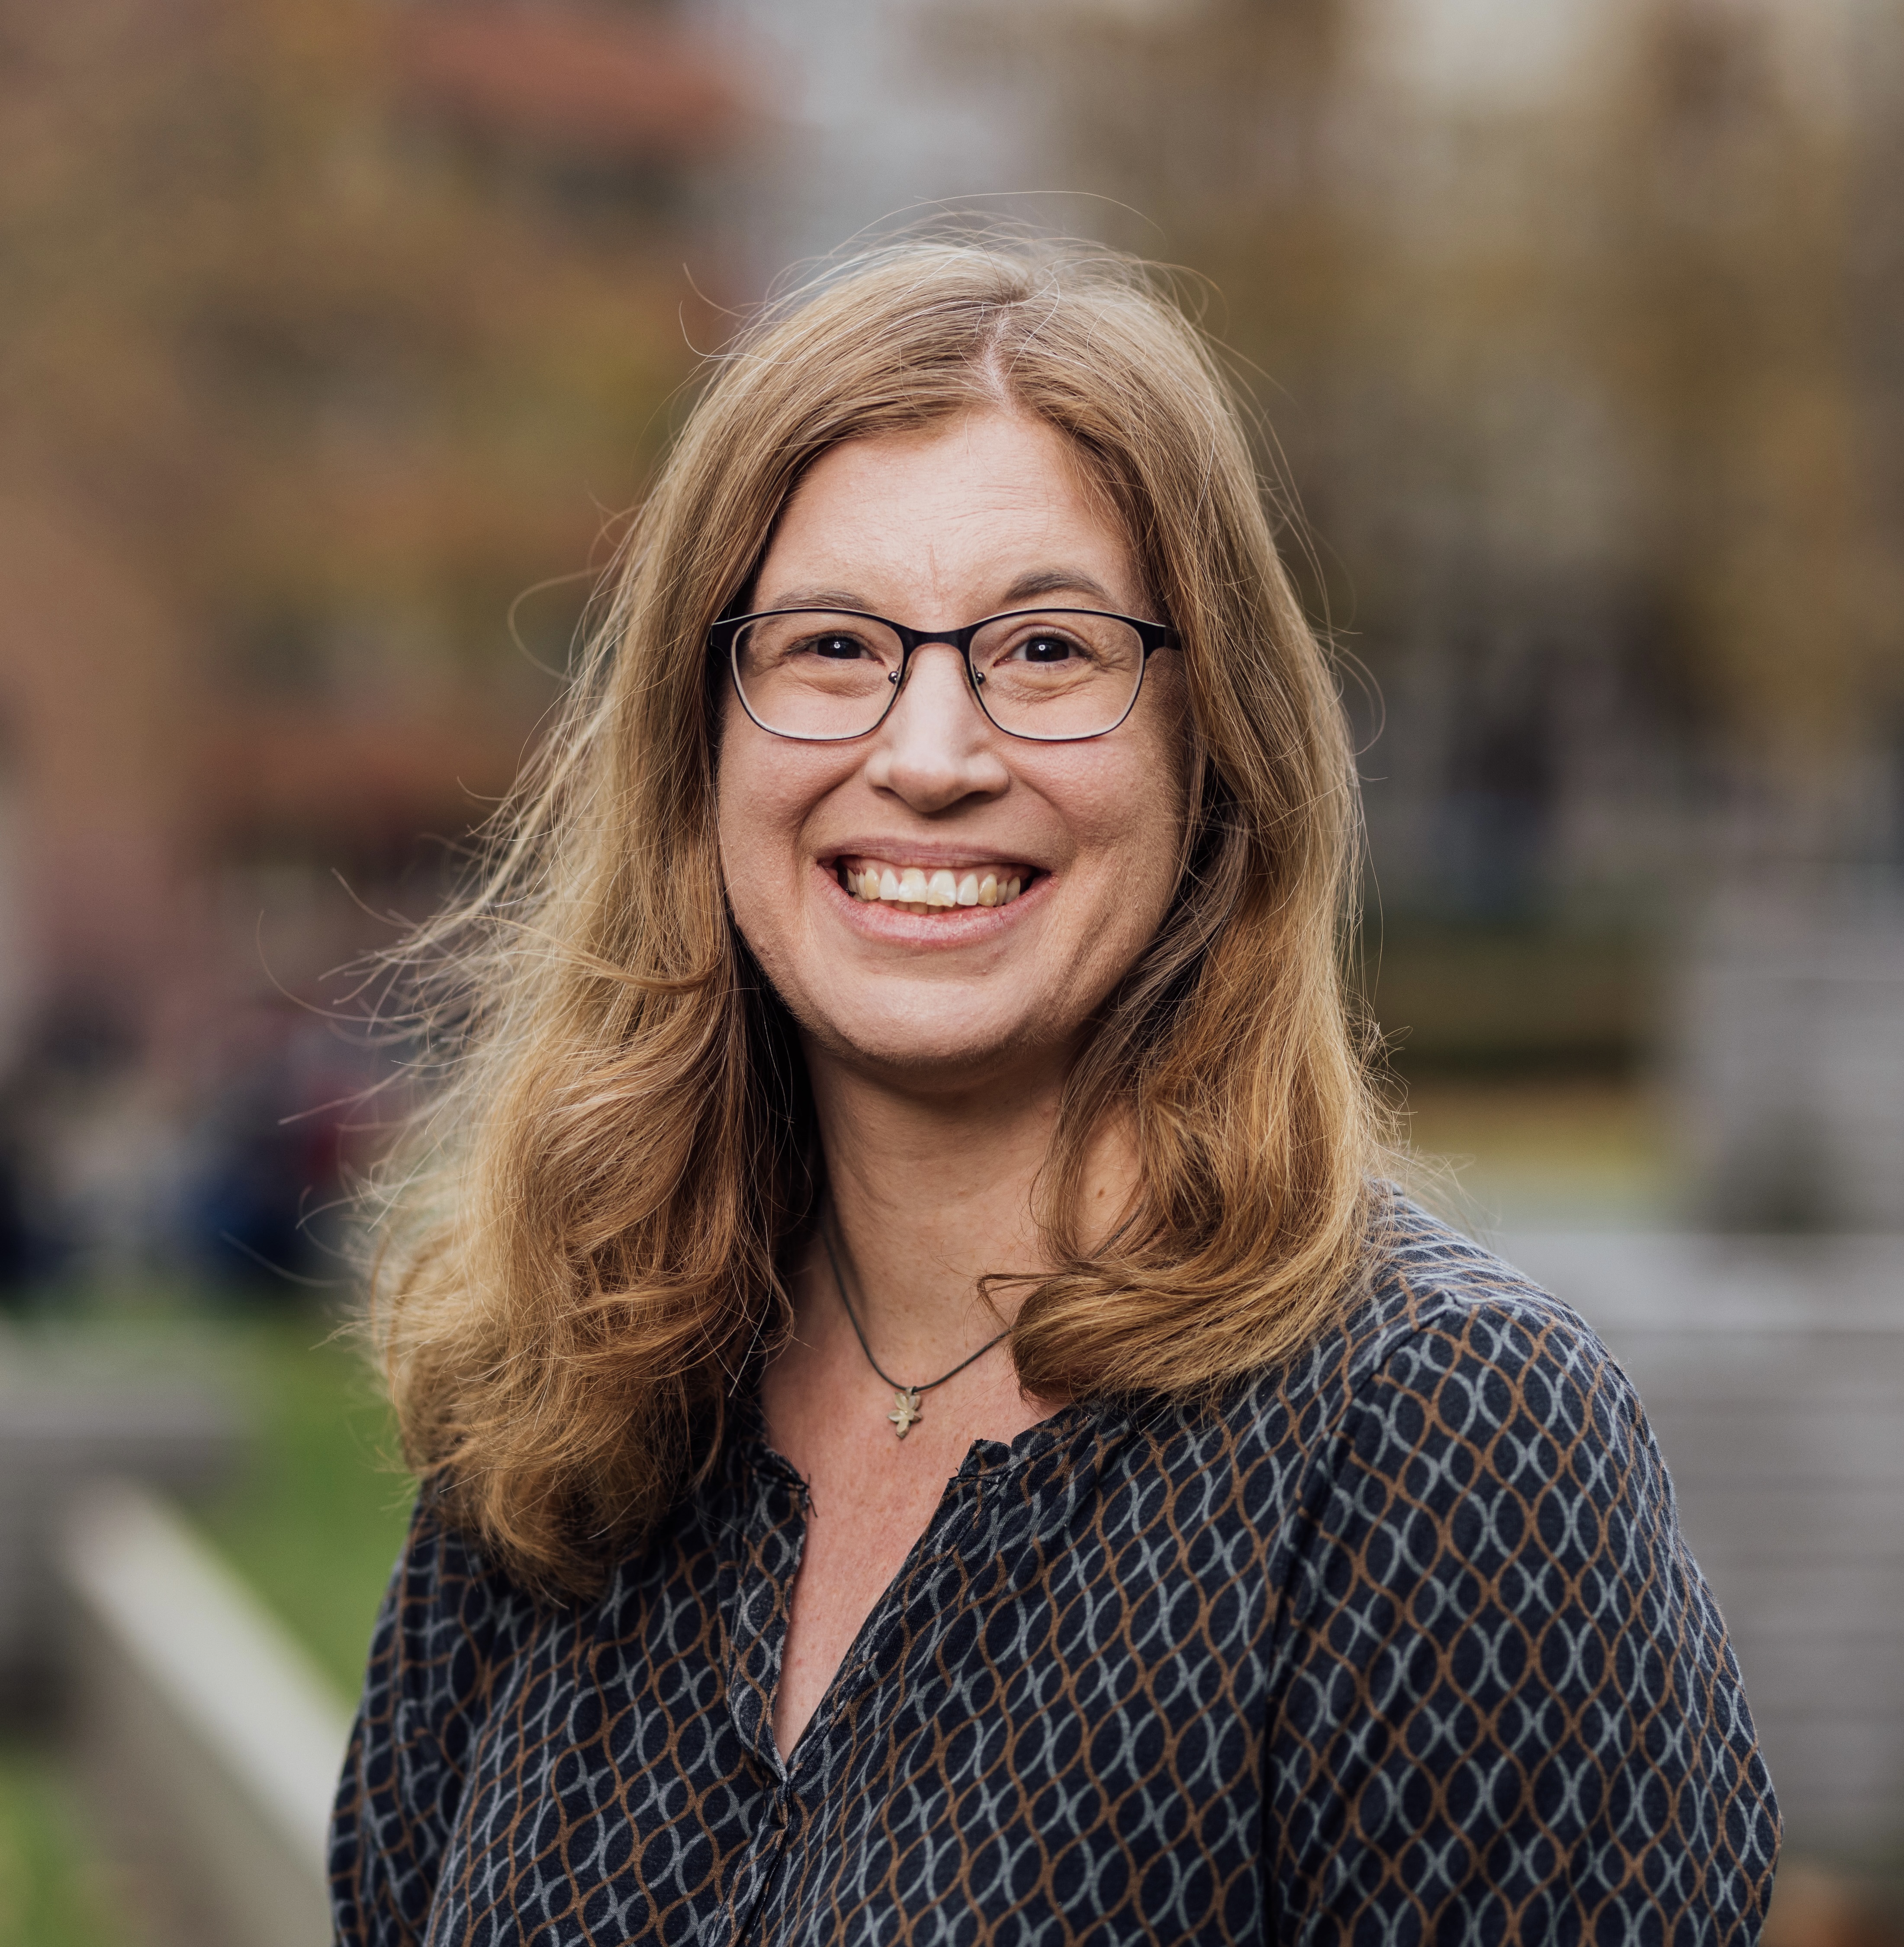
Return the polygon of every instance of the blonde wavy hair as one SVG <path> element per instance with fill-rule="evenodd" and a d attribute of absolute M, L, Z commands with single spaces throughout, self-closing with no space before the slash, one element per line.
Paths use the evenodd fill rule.
<path fill-rule="evenodd" d="M 438 986 L 429 1018 L 450 1054 L 448 1083 L 381 1189 L 370 1319 L 411 1465 L 457 1521 L 516 1576 L 544 1589 L 587 1593 L 615 1550 L 638 1546 L 720 1445 L 728 1407 L 791 1326 L 783 1272 L 811 1224 L 825 1176 L 797 1043 L 727 911 L 714 829 L 721 672 L 710 666 L 709 627 L 750 583 L 779 512 L 806 468 L 837 444 L 998 405 L 1042 419 L 1068 438 L 1125 522 L 1148 586 L 1179 637 L 1194 721 L 1190 822 L 1175 899 L 1159 933 L 1108 1001 L 1066 1088 L 1039 1208 L 1053 1272 L 1026 1289 L 1008 1342 L 1022 1383 L 1037 1396 L 1207 1393 L 1302 1348 L 1335 1314 L 1367 1257 L 1379 1120 L 1341 970 L 1358 821 L 1354 766 L 1333 674 L 1280 561 L 1237 401 L 1200 334 L 1144 266 L 1076 247 L 917 240 L 853 259 L 760 313 L 723 355 L 628 535 L 561 718 L 496 825 L 481 881 L 419 943 Z M 1132 1131 L 1141 1159 L 1141 1200 L 1113 1235 L 1088 1249 L 1073 1219 L 1091 1139 L 1113 1116 Z"/>

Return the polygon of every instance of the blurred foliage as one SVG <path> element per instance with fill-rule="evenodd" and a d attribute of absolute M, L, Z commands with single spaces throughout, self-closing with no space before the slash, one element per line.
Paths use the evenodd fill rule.
<path fill-rule="evenodd" d="M 1659 451 L 1654 550 L 1646 565 L 1673 632 L 1735 725 L 1775 754 L 1816 761 L 1861 741 L 1871 712 L 1904 702 L 1904 577 L 1896 457 L 1884 440 L 1900 432 L 1893 340 L 1904 325 L 1893 216 L 1871 234 L 1873 205 L 1895 209 L 1904 99 L 1878 93 L 1834 99 L 1781 52 L 1770 17 L 1681 2 L 1653 9 L 1594 109 L 1591 132 L 1610 241 L 1596 254 L 1611 272 L 1590 333 L 1625 409 Z M 1881 42 L 1904 30 L 1904 15 L 1880 7 L 1870 17 Z"/>
<path fill-rule="evenodd" d="M 90 509 L 172 593 L 233 673 L 267 689 L 324 688 L 330 657 L 359 700 L 434 662 L 452 670 L 472 645 L 504 642 L 500 618 L 525 586 L 583 565 L 608 509 L 628 503 L 662 432 L 655 408 L 689 367 L 674 297 L 680 273 L 636 221 L 565 220 L 531 197 L 510 195 L 482 153 L 413 111 L 401 94 L 392 51 L 397 10 L 363 0 L 5 1 L 0 13 L 0 472 L 59 488 Z"/>

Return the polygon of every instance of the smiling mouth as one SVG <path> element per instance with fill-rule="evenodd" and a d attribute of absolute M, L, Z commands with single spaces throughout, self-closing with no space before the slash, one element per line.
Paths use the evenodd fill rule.
<path fill-rule="evenodd" d="M 1017 899 L 1036 875 L 1032 869 L 1020 864 L 989 863 L 950 868 L 902 865 L 875 858 L 837 859 L 834 865 L 840 885 L 853 896 L 864 902 L 881 903 L 912 914 L 947 913 L 962 908 L 1002 906 Z"/>

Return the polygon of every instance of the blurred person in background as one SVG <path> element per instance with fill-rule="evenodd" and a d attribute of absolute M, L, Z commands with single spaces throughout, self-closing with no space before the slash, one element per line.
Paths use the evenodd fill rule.
<path fill-rule="evenodd" d="M 45 1224 L 36 1181 L 31 1072 L 7 1077 L 0 1085 L 0 1305 L 10 1308 L 22 1303 L 57 1258 L 57 1246 Z"/>
<path fill-rule="evenodd" d="M 376 1097 L 364 1051 L 302 1010 L 276 998 L 231 1011 L 201 1091 L 198 1113 L 187 1141 L 177 1221 L 181 1255 L 199 1278 L 213 1286 L 288 1302 L 302 1289 L 336 1284 L 348 1276 L 349 1259 L 338 1237 L 358 1131 L 349 1119 Z"/>
<path fill-rule="evenodd" d="M 519 791 L 486 884 L 429 934 L 457 1066 L 384 1210 L 372 1320 L 422 1495 L 377 1630 L 333 1828 L 334 1911 L 344 1942 L 706 1940 L 1756 1940 L 1769 1897 L 1779 1825 L 1734 1659 L 1632 1388 L 1580 1319 L 1389 1187 L 1382 1124 L 1339 964 L 1356 826 L 1355 775 L 1333 676 L 1279 562 L 1237 409 L 1198 336 L 1140 269 L 1088 251 L 922 240 L 856 260 L 762 317 L 725 358 L 641 516 L 565 721 Z"/>

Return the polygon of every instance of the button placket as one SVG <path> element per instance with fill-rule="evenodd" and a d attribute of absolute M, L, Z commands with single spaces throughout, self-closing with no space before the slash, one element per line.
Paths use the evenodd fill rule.
<path fill-rule="evenodd" d="M 791 1786 L 783 1777 L 769 1796 L 769 1819 L 752 1841 L 748 1864 L 728 1907 L 729 1926 L 723 1930 L 725 1938 L 738 1945 L 762 1932 L 776 1885 L 784 1870 L 797 1807 Z"/>
<path fill-rule="evenodd" d="M 745 1484 L 745 1515 L 734 1538 L 734 1552 L 723 1567 L 721 1597 L 727 1633 L 724 1679 L 728 1709 L 747 1747 L 775 1779 L 784 1779 L 786 1768 L 772 1732 L 772 1700 L 779 1685 L 794 1581 L 804 1548 L 806 1485 L 782 1465 L 767 1464 L 752 1467 Z"/>

